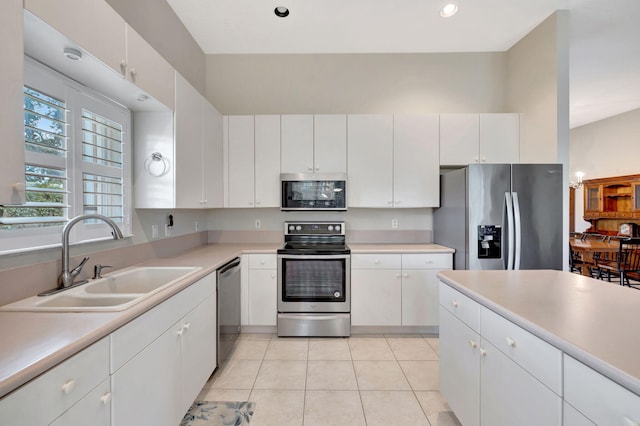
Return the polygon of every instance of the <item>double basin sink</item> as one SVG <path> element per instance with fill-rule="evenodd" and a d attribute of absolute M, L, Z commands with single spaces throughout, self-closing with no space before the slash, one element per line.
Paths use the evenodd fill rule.
<path fill-rule="evenodd" d="M 34 296 L 0 307 L 1 311 L 17 311 L 88 312 L 121 311 L 127 309 L 179 281 L 198 271 L 201 267 L 133 267 L 114 272 L 99 279 L 91 280 L 87 283 L 47 296 Z"/>

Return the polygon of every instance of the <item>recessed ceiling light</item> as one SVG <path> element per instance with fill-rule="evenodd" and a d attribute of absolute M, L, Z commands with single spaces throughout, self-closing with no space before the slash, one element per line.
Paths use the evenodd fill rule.
<path fill-rule="evenodd" d="M 72 48 L 64 48 L 63 52 L 65 57 L 69 58 L 68 59 L 76 61 L 81 59 L 82 55 L 82 51 Z"/>
<path fill-rule="evenodd" d="M 440 16 L 446 18 L 450 17 L 454 15 L 458 12 L 458 6 L 453 3 L 449 3 L 444 6 L 440 12 Z"/>
<path fill-rule="evenodd" d="M 289 13 L 289 9 L 283 6 L 279 6 L 274 9 L 274 11 L 275 15 L 283 18 L 288 16 L 290 12 Z"/>

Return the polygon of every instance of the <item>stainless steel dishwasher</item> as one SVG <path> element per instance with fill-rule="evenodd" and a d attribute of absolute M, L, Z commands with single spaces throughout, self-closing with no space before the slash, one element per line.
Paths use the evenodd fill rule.
<path fill-rule="evenodd" d="M 237 257 L 220 267 L 217 271 L 217 365 L 219 368 L 228 357 L 240 332 L 241 320 L 241 277 L 240 258 Z"/>

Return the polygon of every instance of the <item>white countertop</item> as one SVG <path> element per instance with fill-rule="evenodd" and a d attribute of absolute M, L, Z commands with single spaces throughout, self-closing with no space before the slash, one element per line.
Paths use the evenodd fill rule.
<path fill-rule="evenodd" d="M 445 283 L 532 333 L 640 396 L 640 291 L 572 273 L 548 270 L 532 271 L 442 271 L 437 276 Z"/>
<path fill-rule="evenodd" d="M 199 247 L 174 257 L 155 259 L 135 266 L 199 266 L 201 270 L 126 310 L 118 312 L 0 312 L 0 334 L 2 341 L 0 348 L 0 397 L 1 397 L 109 334 L 118 328 L 215 270 L 229 260 L 244 253 L 275 253 L 282 243 L 264 244 L 246 244 L 214 244 Z M 348 246 L 356 253 L 375 253 L 404 252 L 419 253 L 442 252 L 451 253 L 453 249 L 431 244 L 354 244 Z"/>

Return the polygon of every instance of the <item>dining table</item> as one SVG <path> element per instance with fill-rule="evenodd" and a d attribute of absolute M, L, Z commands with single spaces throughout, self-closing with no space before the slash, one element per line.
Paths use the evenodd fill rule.
<path fill-rule="evenodd" d="M 603 253 L 618 253 L 620 246 L 619 240 L 604 241 L 593 239 L 570 238 L 570 244 L 571 250 L 579 254 L 583 263 L 579 266 L 581 269 L 583 275 L 587 276 L 591 276 L 591 269 L 595 267 L 594 255 L 598 252 Z"/>

